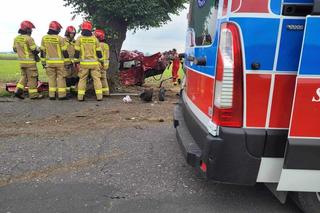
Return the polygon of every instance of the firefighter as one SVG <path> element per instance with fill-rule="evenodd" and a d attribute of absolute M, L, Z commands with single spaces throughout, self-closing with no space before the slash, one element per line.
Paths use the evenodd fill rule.
<path fill-rule="evenodd" d="M 87 81 L 89 74 L 90 74 L 94 82 L 94 86 L 97 100 L 100 101 L 103 99 L 103 94 L 101 80 L 100 63 L 103 67 L 103 57 L 101 48 L 98 40 L 92 33 L 92 23 L 86 20 L 81 26 L 82 31 L 81 36 L 77 37 L 75 48 L 76 49 L 75 56 L 75 61 L 77 61 L 77 68 L 80 61 L 79 79 L 80 78 L 78 85 L 78 101 L 84 101 L 84 97 L 86 92 L 86 87 Z"/>
<path fill-rule="evenodd" d="M 173 54 L 172 58 L 173 56 L 172 67 L 172 76 L 174 85 L 177 85 L 177 80 L 179 77 L 178 73 L 180 68 L 180 64 L 181 62 L 178 54 L 176 49 L 173 49 Z"/>
<path fill-rule="evenodd" d="M 49 25 L 49 30 L 47 34 L 42 38 L 41 49 L 41 59 L 43 67 L 45 68 L 49 79 L 49 96 L 50 100 L 56 100 L 56 92 L 58 95 L 59 100 L 67 100 L 66 91 L 67 93 L 66 86 L 66 78 L 67 74 L 64 66 L 65 60 L 68 60 L 69 56 L 67 50 L 67 46 L 66 46 L 63 38 L 59 34 L 62 28 L 62 26 L 56 21 L 52 21 Z"/>
<path fill-rule="evenodd" d="M 13 50 L 17 53 L 19 58 L 20 64 L 21 74 L 21 78 L 17 85 L 17 90 L 16 88 L 15 96 L 21 99 L 24 99 L 24 90 L 27 85 L 28 87 L 29 99 L 39 99 L 43 97 L 43 96 L 39 94 L 37 89 L 38 75 L 38 70 L 36 64 L 39 60 L 39 49 L 36 45 L 33 38 L 31 37 L 32 31 L 35 27 L 30 21 L 23 21 L 20 26 L 18 33 L 20 34 L 14 40 Z"/>
<path fill-rule="evenodd" d="M 65 68 L 67 73 L 66 82 L 67 90 L 67 94 L 70 94 L 76 90 L 76 85 L 78 81 L 78 75 L 74 66 L 74 61 L 75 47 L 75 41 L 76 31 L 75 27 L 71 26 L 68 26 L 66 30 L 65 35 L 64 41 L 67 46 L 68 56 L 69 54 L 69 59 L 66 59 L 65 62 Z"/>
<path fill-rule="evenodd" d="M 104 66 L 101 66 L 101 80 L 102 86 L 103 96 L 109 96 L 110 94 L 109 87 L 107 79 L 107 72 L 109 68 L 109 46 L 106 42 L 105 36 L 105 32 L 103 30 L 99 29 L 97 29 L 94 34 L 98 39 L 100 42 L 100 44 L 102 51 Z"/>

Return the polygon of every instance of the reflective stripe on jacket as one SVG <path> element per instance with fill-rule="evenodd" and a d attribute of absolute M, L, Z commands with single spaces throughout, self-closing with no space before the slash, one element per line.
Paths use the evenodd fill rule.
<path fill-rule="evenodd" d="M 69 38 L 64 38 L 65 46 L 66 44 L 67 51 L 69 55 L 69 59 L 67 59 L 65 60 L 66 64 L 69 64 L 73 62 L 74 61 L 75 51 L 75 40 L 70 41 Z"/>
<path fill-rule="evenodd" d="M 89 65 L 87 66 L 94 65 L 99 65 L 99 60 L 97 56 L 97 52 L 102 50 L 101 49 L 100 44 L 98 40 L 95 36 L 79 36 L 77 40 L 76 39 L 75 50 L 80 51 L 80 64 L 83 65 Z"/>
<path fill-rule="evenodd" d="M 63 64 L 64 62 L 64 58 L 62 52 L 63 51 L 67 50 L 67 47 L 62 37 L 58 35 L 47 35 L 42 38 L 41 46 L 41 50 L 45 53 L 45 58 L 40 59 L 48 64 Z"/>
<path fill-rule="evenodd" d="M 100 42 L 100 44 L 102 51 L 103 59 L 102 59 L 104 63 L 104 69 L 106 69 L 106 71 L 109 67 L 109 61 L 110 53 L 110 49 L 108 44 L 103 42 Z"/>
<path fill-rule="evenodd" d="M 14 39 L 14 43 L 13 48 L 18 55 L 18 58 L 20 62 L 20 64 L 36 64 L 35 59 L 33 53 L 31 52 L 35 50 L 38 48 L 35 43 L 33 38 L 31 36 L 27 35 L 19 35 Z"/>

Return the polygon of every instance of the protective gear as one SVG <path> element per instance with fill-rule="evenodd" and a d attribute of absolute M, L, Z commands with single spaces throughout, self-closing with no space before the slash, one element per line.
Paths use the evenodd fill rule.
<path fill-rule="evenodd" d="M 66 60 L 65 63 L 65 68 L 67 75 L 66 79 L 67 93 L 68 96 L 71 96 L 71 93 L 74 92 L 77 84 L 78 78 L 78 73 L 74 65 L 75 47 L 75 41 L 76 40 L 72 39 L 66 35 L 65 39 L 65 43 L 67 46 L 67 51 L 69 56 L 69 60 Z M 71 29 L 68 29 L 72 31 L 71 27 L 67 27 Z"/>
<path fill-rule="evenodd" d="M 20 25 L 20 30 L 26 31 L 29 30 L 35 29 L 35 27 L 33 23 L 29 21 L 25 20 L 27 21 L 23 21 Z"/>
<path fill-rule="evenodd" d="M 68 33 L 69 34 L 73 33 L 76 34 L 76 30 L 75 27 L 71 26 L 68 26 L 66 30 L 66 35 Z"/>
<path fill-rule="evenodd" d="M 104 31 L 100 29 L 96 29 L 94 33 L 94 34 L 98 39 L 101 43 L 102 42 L 105 40 L 105 32 Z"/>
<path fill-rule="evenodd" d="M 56 21 L 52 21 L 51 23 L 50 21 L 49 28 L 51 30 L 60 32 L 63 27 Z"/>
<path fill-rule="evenodd" d="M 93 36 L 79 36 L 76 42 L 75 48 L 76 52 L 75 56 L 76 56 L 75 62 L 80 61 L 80 65 L 79 78 L 80 78 L 78 86 L 78 100 L 83 102 L 86 90 L 87 79 L 90 73 L 93 79 L 97 100 L 102 100 L 103 96 L 102 86 L 101 81 L 101 74 L 99 65 L 102 58 L 96 57 L 101 54 L 101 48 L 98 39 Z M 88 30 L 89 28 L 86 23 L 82 25 Z"/>
<path fill-rule="evenodd" d="M 100 44 L 102 51 L 103 58 L 102 59 L 103 62 L 101 64 L 101 79 L 103 95 L 105 96 L 109 96 L 110 95 L 110 91 L 107 79 L 107 72 L 109 68 L 109 45 L 107 43 L 101 42 Z"/>
<path fill-rule="evenodd" d="M 173 81 L 174 85 L 177 85 L 177 82 L 176 82 L 179 77 L 178 73 L 180 68 L 180 63 L 181 65 L 180 59 L 177 53 L 175 52 L 172 64 L 172 73 Z"/>
<path fill-rule="evenodd" d="M 58 98 L 62 98 L 66 97 L 66 79 L 65 79 L 67 75 L 64 66 L 66 60 L 68 60 L 69 56 L 67 52 L 67 47 L 64 40 L 61 36 L 57 35 L 46 35 L 42 38 L 41 49 L 41 57 L 42 64 L 46 64 L 46 70 L 49 80 L 49 97 L 53 99 L 58 92 Z"/>
<path fill-rule="evenodd" d="M 41 96 L 40 95 L 38 92 L 37 86 L 38 78 L 38 71 L 36 65 L 32 66 L 34 67 L 21 67 L 21 78 L 17 85 L 16 94 L 15 92 L 16 97 L 20 98 L 23 97 L 23 93 L 26 86 L 28 86 L 28 91 L 30 100 L 31 99 L 35 99 Z"/>
<path fill-rule="evenodd" d="M 86 21 L 82 23 L 84 24 L 81 25 L 81 29 L 83 30 L 87 30 L 92 31 L 92 23 L 90 21 Z"/>
<path fill-rule="evenodd" d="M 16 93 L 16 97 L 23 98 L 23 93 L 26 86 L 28 86 L 29 97 L 33 99 L 40 96 L 37 89 L 38 73 L 34 54 L 37 52 L 38 48 L 35 43 L 32 37 L 28 35 L 18 35 L 14 40 L 13 48 L 18 55 L 18 58 L 20 63 L 21 73 L 21 77 L 19 82 L 17 85 Z M 26 27 L 27 30 L 34 27 L 32 23 L 25 22 L 20 25 L 25 25 L 21 27 Z"/>

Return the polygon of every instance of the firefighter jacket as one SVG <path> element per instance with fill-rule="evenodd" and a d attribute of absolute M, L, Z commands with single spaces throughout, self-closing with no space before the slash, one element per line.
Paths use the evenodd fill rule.
<path fill-rule="evenodd" d="M 68 56 L 69 54 L 69 59 L 67 59 L 66 58 L 65 63 L 68 65 L 74 62 L 75 50 L 75 40 L 70 41 L 69 38 L 64 38 L 64 42 L 67 48 Z"/>
<path fill-rule="evenodd" d="M 80 35 L 76 41 L 75 48 L 76 51 L 75 62 L 79 62 L 80 60 L 80 65 L 90 67 L 99 65 L 100 62 L 103 63 L 103 58 L 100 44 L 98 40 L 95 36 L 84 36 Z"/>
<path fill-rule="evenodd" d="M 110 53 L 110 49 L 108 44 L 103 42 L 100 42 L 101 50 L 102 50 L 102 54 L 103 58 L 102 58 L 104 66 L 103 68 L 106 70 L 109 68 L 109 61 Z"/>
<path fill-rule="evenodd" d="M 35 43 L 33 38 L 31 36 L 27 35 L 18 35 L 14 40 L 13 50 L 17 53 L 21 66 L 34 65 L 36 64 L 36 60 L 35 57 L 39 52 L 38 48 Z"/>
<path fill-rule="evenodd" d="M 64 65 L 65 59 L 68 60 L 69 56 L 67 52 L 67 45 L 66 45 L 64 40 L 61 36 L 57 35 L 47 35 L 42 38 L 41 47 L 41 61 L 49 66 L 62 65 L 60 64 Z"/>

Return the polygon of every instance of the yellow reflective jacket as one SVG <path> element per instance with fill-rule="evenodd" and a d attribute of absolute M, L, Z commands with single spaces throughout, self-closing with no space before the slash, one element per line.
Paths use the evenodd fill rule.
<path fill-rule="evenodd" d="M 47 65 L 52 66 L 64 64 L 63 50 L 64 51 L 68 50 L 67 49 L 67 47 L 62 37 L 58 35 L 45 35 L 42 39 L 41 46 L 41 50 L 42 52 L 43 50 L 45 58 L 41 58 L 42 62 L 45 62 Z"/>
<path fill-rule="evenodd" d="M 65 62 L 66 64 L 70 64 L 74 61 L 75 51 L 75 43 L 76 41 L 74 40 L 70 41 L 69 38 L 64 38 L 64 42 L 66 46 L 69 57 L 69 59 L 66 59 Z"/>
<path fill-rule="evenodd" d="M 102 51 L 103 58 L 102 59 L 104 64 L 104 68 L 106 71 L 109 67 L 109 61 L 110 53 L 110 49 L 108 44 L 103 42 L 100 42 L 100 46 Z"/>
<path fill-rule="evenodd" d="M 97 54 L 98 51 L 102 52 L 101 51 L 101 49 L 100 44 L 98 40 L 95 36 L 82 36 L 82 35 L 77 38 L 75 46 L 75 50 L 80 52 L 80 65 L 89 66 L 95 66 L 99 65 L 99 61 L 102 59 L 98 59 Z M 77 61 L 76 58 L 75 61 Z"/>
<path fill-rule="evenodd" d="M 38 48 L 35 43 L 33 38 L 31 36 L 27 35 L 18 35 L 14 40 L 13 48 L 16 53 L 17 53 L 21 66 L 33 65 L 36 64 L 35 58 L 33 53 L 32 52 L 38 49 Z"/>

